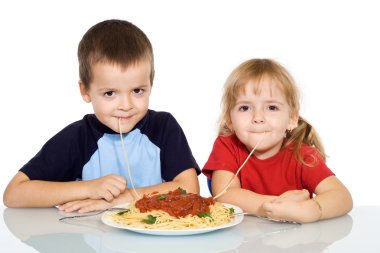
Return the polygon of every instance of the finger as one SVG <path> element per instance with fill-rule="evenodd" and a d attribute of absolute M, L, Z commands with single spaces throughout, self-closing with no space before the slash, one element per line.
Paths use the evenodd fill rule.
<path fill-rule="evenodd" d="M 304 189 L 303 188 L 303 192 L 305 199 L 305 200 L 310 199 L 310 194 L 308 190 Z"/>
<path fill-rule="evenodd" d="M 127 185 L 126 186 L 126 182 L 124 179 L 124 182 L 117 181 L 114 185 L 119 191 L 123 191 L 125 190 Z"/>
<path fill-rule="evenodd" d="M 124 191 L 126 187 L 127 183 L 127 181 L 122 177 L 117 175 L 113 175 L 109 177 L 109 180 L 105 181 L 106 185 L 111 185 L 115 186 L 121 190 L 122 191 Z"/>
<path fill-rule="evenodd" d="M 78 210 L 81 206 L 81 204 L 77 202 L 75 203 L 70 203 L 70 205 L 68 205 L 61 211 L 68 212 L 73 212 Z"/>
<path fill-rule="evenodd" d="M 105 199 L 108 203 L 109 202 L 113 200 L 114 198 L 113 194 L 108 190 L 108 189 L 104 191 L 100 194 L 101 198 Z"/>
<path fill-rule="evenodd" d="M 68 202 L 59 206 L 58 208 L 60 211 L 64 211 L 72 207 L 76 201 L 70 201 L 72 202 Z"/>
<path fill-rule="evenodd" d="M 122 184 L 126 184 L 126 179 L 123 177 L 119 175 L 115 174 L 111 174 L 110 177 L 116 181 L 120 182 Z"/>
<path fill-rule="evenodd" d="M 271 202 L 267 202 L 262 205 L 263 210 L 267 212 L 271 212 L 273 208 L 273 203 Z"/>
<path fill-rule="evenodd" d="M 117 179 L 121 184 L 126 185 L 127 182 L 125 178 L 120 176 L 117 176 Z"/>
<path fill-rule="evenodd" d="M 111 187 L 110 186 L 109 191 L 113 196 L 113 198 L 117 198 L 121 193 L 121 189 L 120 189 L 117 187 Z"/>
<path fill-rule="evenodd" d="M 96 208 L 96 205 L 90 204 L 92 205 L 87 205 L 82 207 L 78 209 L 78 213 L 85 213 L 94 211 L 98 211 L 100 209 Z"/>

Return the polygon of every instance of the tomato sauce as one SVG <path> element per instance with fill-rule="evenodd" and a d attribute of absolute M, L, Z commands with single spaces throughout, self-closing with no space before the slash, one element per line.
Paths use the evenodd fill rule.
<path fill-rule="evenodd" d="M 159 194 L 159 193 L 152 195 L 148 196 L 144 195 L 142 199 L 138 200 L 134 205 L 142 212 L 146 212 L 154 210 L 161 210 L 165 211 L 170 215 L 178 218 L 187 216 L 188 214 L 201 216 L 199 215 L 203 214 L 210 213 L 209 206 L 215 203 L 214 199 L 212 197 L 204 198 L 197 194 L 187 193 L 179 188 L 175 190 L 164 194 Z"/>

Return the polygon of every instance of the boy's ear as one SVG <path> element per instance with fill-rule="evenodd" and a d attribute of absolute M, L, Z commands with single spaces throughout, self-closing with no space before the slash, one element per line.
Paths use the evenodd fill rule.
<path fill-rule="evenodd" d="M 88 94 L 88 92 L 81 80 L 77 83 L 79 84 L 80 91 L 82 98 L 86 103 L 90 103 L 91 102 L 91 98 Z"/>

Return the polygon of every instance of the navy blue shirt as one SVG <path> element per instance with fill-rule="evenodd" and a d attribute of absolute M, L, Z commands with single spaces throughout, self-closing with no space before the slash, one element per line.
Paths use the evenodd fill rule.
<path fill-rule="evenodd" d="M 83 119 L 71 124 L 52 137 L 32 159 L 19 170 L 24 173 L 32 180 L 61 181 L 88 180 L 95 179 L 112 173 L 120 175 L 127 179 L 128 187 L 131 187 L 127 166 L 130 166 L 132 179 L 135 187 L 143 187 L 161 183 L 167 181 L 172 181 L 178 174 L 190 168 L 195 168 L 198 175 L 200 170 L 193 156 L 183 131 L 171 113 L 149 110 L 143 119 L 129 132 L 123 135 L 123 140 L 126 151 L 127 158 L 126 160 L 121 143 L 120 135 L 98 121 L 94 114 L 85 115 Z"/>

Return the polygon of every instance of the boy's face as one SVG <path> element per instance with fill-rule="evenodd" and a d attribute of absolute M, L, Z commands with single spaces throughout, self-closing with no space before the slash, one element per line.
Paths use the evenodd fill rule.
<path fill-rule="evenodd" d="M 93 78 L 89 85 L 89 89 L 85 90 L 83 84 L 80 83 L 80 90 L 84 101 L 91 102 L 96 116 L 99 121 L 114 131 L 119 133 L 119 119 L 121 119 L 121 127 L 123 134 L 131 131 L 136 124 L 144 117 L 148 110 L 149 102 L 149 98 L 151 91 L 150 74 L 151 70 L 149 62 L 142 61 L 134 65 L 130 66 L 126 69 L 122 69 L 119 65 L 101 62 L 94 64 L 92 67 Z"/>

